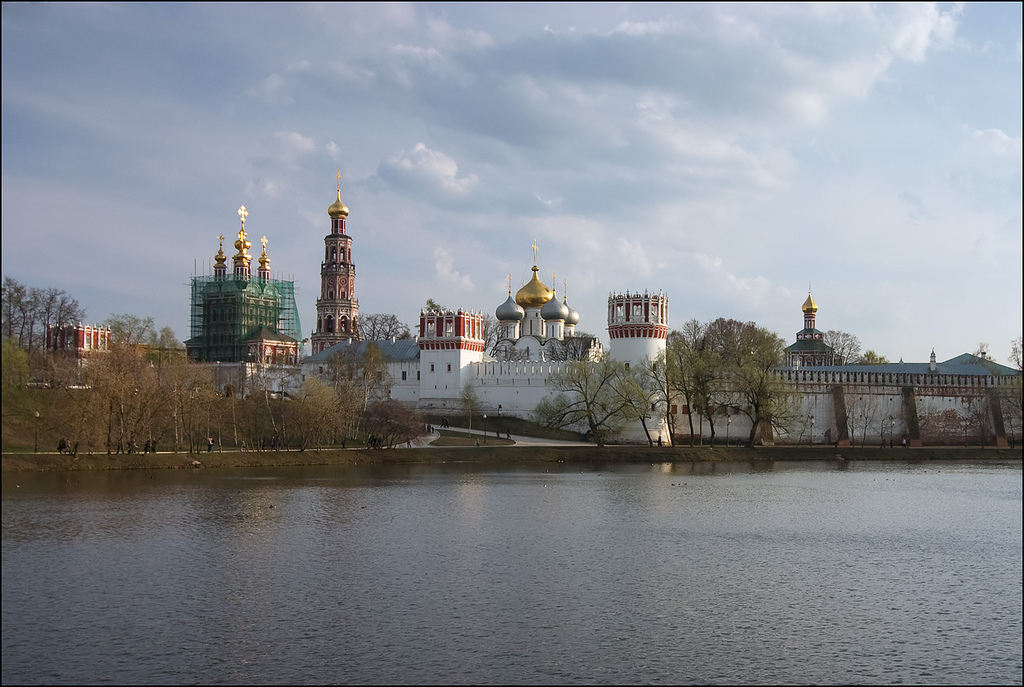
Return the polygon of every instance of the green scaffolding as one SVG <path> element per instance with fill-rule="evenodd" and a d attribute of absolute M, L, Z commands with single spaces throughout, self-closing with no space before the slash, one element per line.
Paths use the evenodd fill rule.
<path fill-rule="evenodd" d="M 264 328 L 301 342 L 301 327 L 295 300 L 294 282 L 275 279 L 247 279 L 230 276 L 207 276 L 193 276 L 191 284 L 191 338 L 187 343 L 190 357 L 197 361 L 241 362 L 246 360 L 248 341 Z"/>

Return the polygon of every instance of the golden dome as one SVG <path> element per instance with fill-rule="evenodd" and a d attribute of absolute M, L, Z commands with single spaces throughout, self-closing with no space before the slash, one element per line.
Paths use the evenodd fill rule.
<path fill-rule="evenodd" d="M 328 208 L 328 213 L 331 218 L 343 217 L 347 217 L 349 213 L 349 209 L 342 203 L 339 187 L 337 194 L 337 200 Z"/>
<path fill-rule="evenodd" d="M 522 307 L 538 307 L 542 306 L 553 298 L 554 292 L 541 282 L 538 276 L 539 269 L 535 264 L 532 268 L 533 274 L 531 280 L 516 293 L 515 302 Z"/>
<path fill-rule="evenodd" d="M 806 313 L 816 313 L 818 308 L 809 291 L 808 296 L 803 305 L 802 310 Z"/>

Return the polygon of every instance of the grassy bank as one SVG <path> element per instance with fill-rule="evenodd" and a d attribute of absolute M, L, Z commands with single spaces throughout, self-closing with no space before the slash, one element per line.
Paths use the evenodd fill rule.
<path fill-rule="evenodd" d="M 96 454 L 73 457 L 54 453 L 46 454 L 11 453 L 2 455 L 2 471 L 59 471 L 137 469 L 181 469 L 249 467 L 355 465 L 463 462 L 494 463 L 521 462 L 604 462 L 649 463 L 694 461 L 873 460 L 949 461 L 986 460 L 1022 461 L 1022 449 L 940 448 L 885 449 L 872 448 L 836 449 L 829 447 L 688 448 L 651 448 L 642 446 L 576 447 L 526 447 L 490 446 L 437 447 L 385 450 L 352 449 L 344 450 L 256 452 L 170 453 L 123 455 Z"/>

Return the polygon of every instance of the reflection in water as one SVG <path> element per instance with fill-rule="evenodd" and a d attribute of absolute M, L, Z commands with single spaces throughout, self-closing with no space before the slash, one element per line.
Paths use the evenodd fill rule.
<path fill-rule="evenodd" d="M 3 683 L 186 682 L 525 683 L 1021 683 L 1021 471 L 1020 464 L 716 463 L 360 467 L 3 475 Z"/>

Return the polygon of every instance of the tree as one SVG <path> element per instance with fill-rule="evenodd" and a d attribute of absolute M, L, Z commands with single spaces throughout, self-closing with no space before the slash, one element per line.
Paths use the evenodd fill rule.
<path fill-rule="evenodd" d="M 111 330 L 111 339 L 113 343 L 135 346 L 151 343 L 155 337 L 155 325 L 152 317 L 140 317 L 127 313 L 122 314 L 112 314 L 103 324 Z"/>
<path fill-rule="evenodd" d="M 597 362 L 568 361 L 561 369 L 550 376 L 548 383 L 559 392 L 556 396 L 543 399 L 536 407 L 534 414 L 539 423 L 556 428 L 585 425 L 599 447 L 603 447 L 607 436 L 619 430 L 627 416 L 626 406 L 627 402 L 617 390 L 616 385 L 624 367 L 623 363 L 605 356 Z"/>
<path fill-rule="evenodd" d="M 723 351 L 729 353 L 722 356 L 726 366 L 727 392 L 733 399 L 731 407 L 748 417 L 751 423 L 747 446 L 754 446 L 760 433 L 772 429 L 786 430 L 793 418 L 793 392 L 774 371 L 784 360 L 785 341 L 776 333 L 749 322 L 736 329 L 730 328 Z"/>
<path fill-rule="evenodd" d="M 484 313 L 482 319 L 482 337 L 484 341 L 484 350 L 491 350 L 497 342 L 499 330 L 497 319 L 491 313 Z"/>
<path fill-rule="evenodd" d="M 423 418 L 397 400 L 386 399 L 373 402 L 363 414 L 365 427 L 368 435 L 376 438 L 378 446 L 391 448 L 400 443 L 410 441 L 418 436 L 423 427 Z"/>
<path fill-rule="evenodd" d="M 675 415 L 673 411 L 678 395 L 677 387 L 673 382 L 673 378 L 668 361 L 668 350 L 666 349 L 653 361 L 648 372 L 650 382 L 656 403 L 663 408 L 669 436 L 668 439 L 671 446 L 676 434 Z"/>
<path fill-rule="evenodd" d="M 831 347 L 835 357 L 835 365 L 841 365 L 857 359 L 860 355 L 861 351 L 861 343 L 858 337 L 852 334 L 846 332 L 835 330 L 829 330 L 825 332 L 823 339 L 825 344 Z"/>
<path fill-rule="evenodd" d="M 480 401 L 472 384 L 466 383 L 462 388 L 460 392 L 460 402 L 463 410 L 469 418 L 469 430 L 472 431 L 472 419 L 479 409 L 480 405 Z"/>
<path fill-rule="evenodd" d="M 742 329 L 747 326 L 736 320 L 719 318 L 704 325 L 694 318 L 684 324 L 683 329 L 670 333 L 667 344 L 666 357 L 671 386 L 678 390 L 685 400 L 689 410 L 688 416 L 691 447 L 696 434 L 703 434 L 694 430 L 693 419 L 694 413 L 708 420 L 712 444 L 716 435 L 712 406 L 723 389 L 726 355 L 737 359 Z"/>
<path fill-rule="evenodd" d="M 359 331 L 364 341 L 377 341 L 391 339 L 407 339 L 412 337 L 409 325 L 402 322 L 394 314 L 384 313 L 362 315 L 360 319 Z"/>
<path fill-rule="evenodd" d="M 652 412 L 658 415 L 658 397 L 654 379 L 651 374 L 653 365 L 650 360 L 645 358 L 638 364 L 634 366 L 623 366 L 612 385 L 614 392 L 623 401 L 622 410 L 623 417 L 627 420 L 640 422 L 650 447 L 654 444 L 648 424 Z"/>
<path fill-rule="evenodd" d="M 306 379 L 287 405 L 285 414 L 289 419 L 289 423 L 299 440 L 299 450 L 303 451 L 310 446 L 321 447 L 326 439 L 335 437 L 347 425 L 348 413 L 338 412 L 341 406 L 337 391 L 311 375 Z"/>
<path fill-rule="evenodd" d="M 855 365 L 884 365 L 889 364 L 889 360 L 885 357 L 880 355 L 870 348 L 853 363 Z"/>
<path fill-rule="evenodd" d="M 561 361 L 576 360 L 581 361 L 593 359 L 599 350 L 597 337 L 585 332 L 578 332 L 570 336 L 566 336 L 561 340 L 552 340 L 548 349 L 548 360 Z"/>
<path fill-rule="evenodd" d="M 451 310 L 436 302 L 432 298 L 428 298 L 424 306 L 423 310 L 427 313 L 441 313 L 448 312 Z"/>

